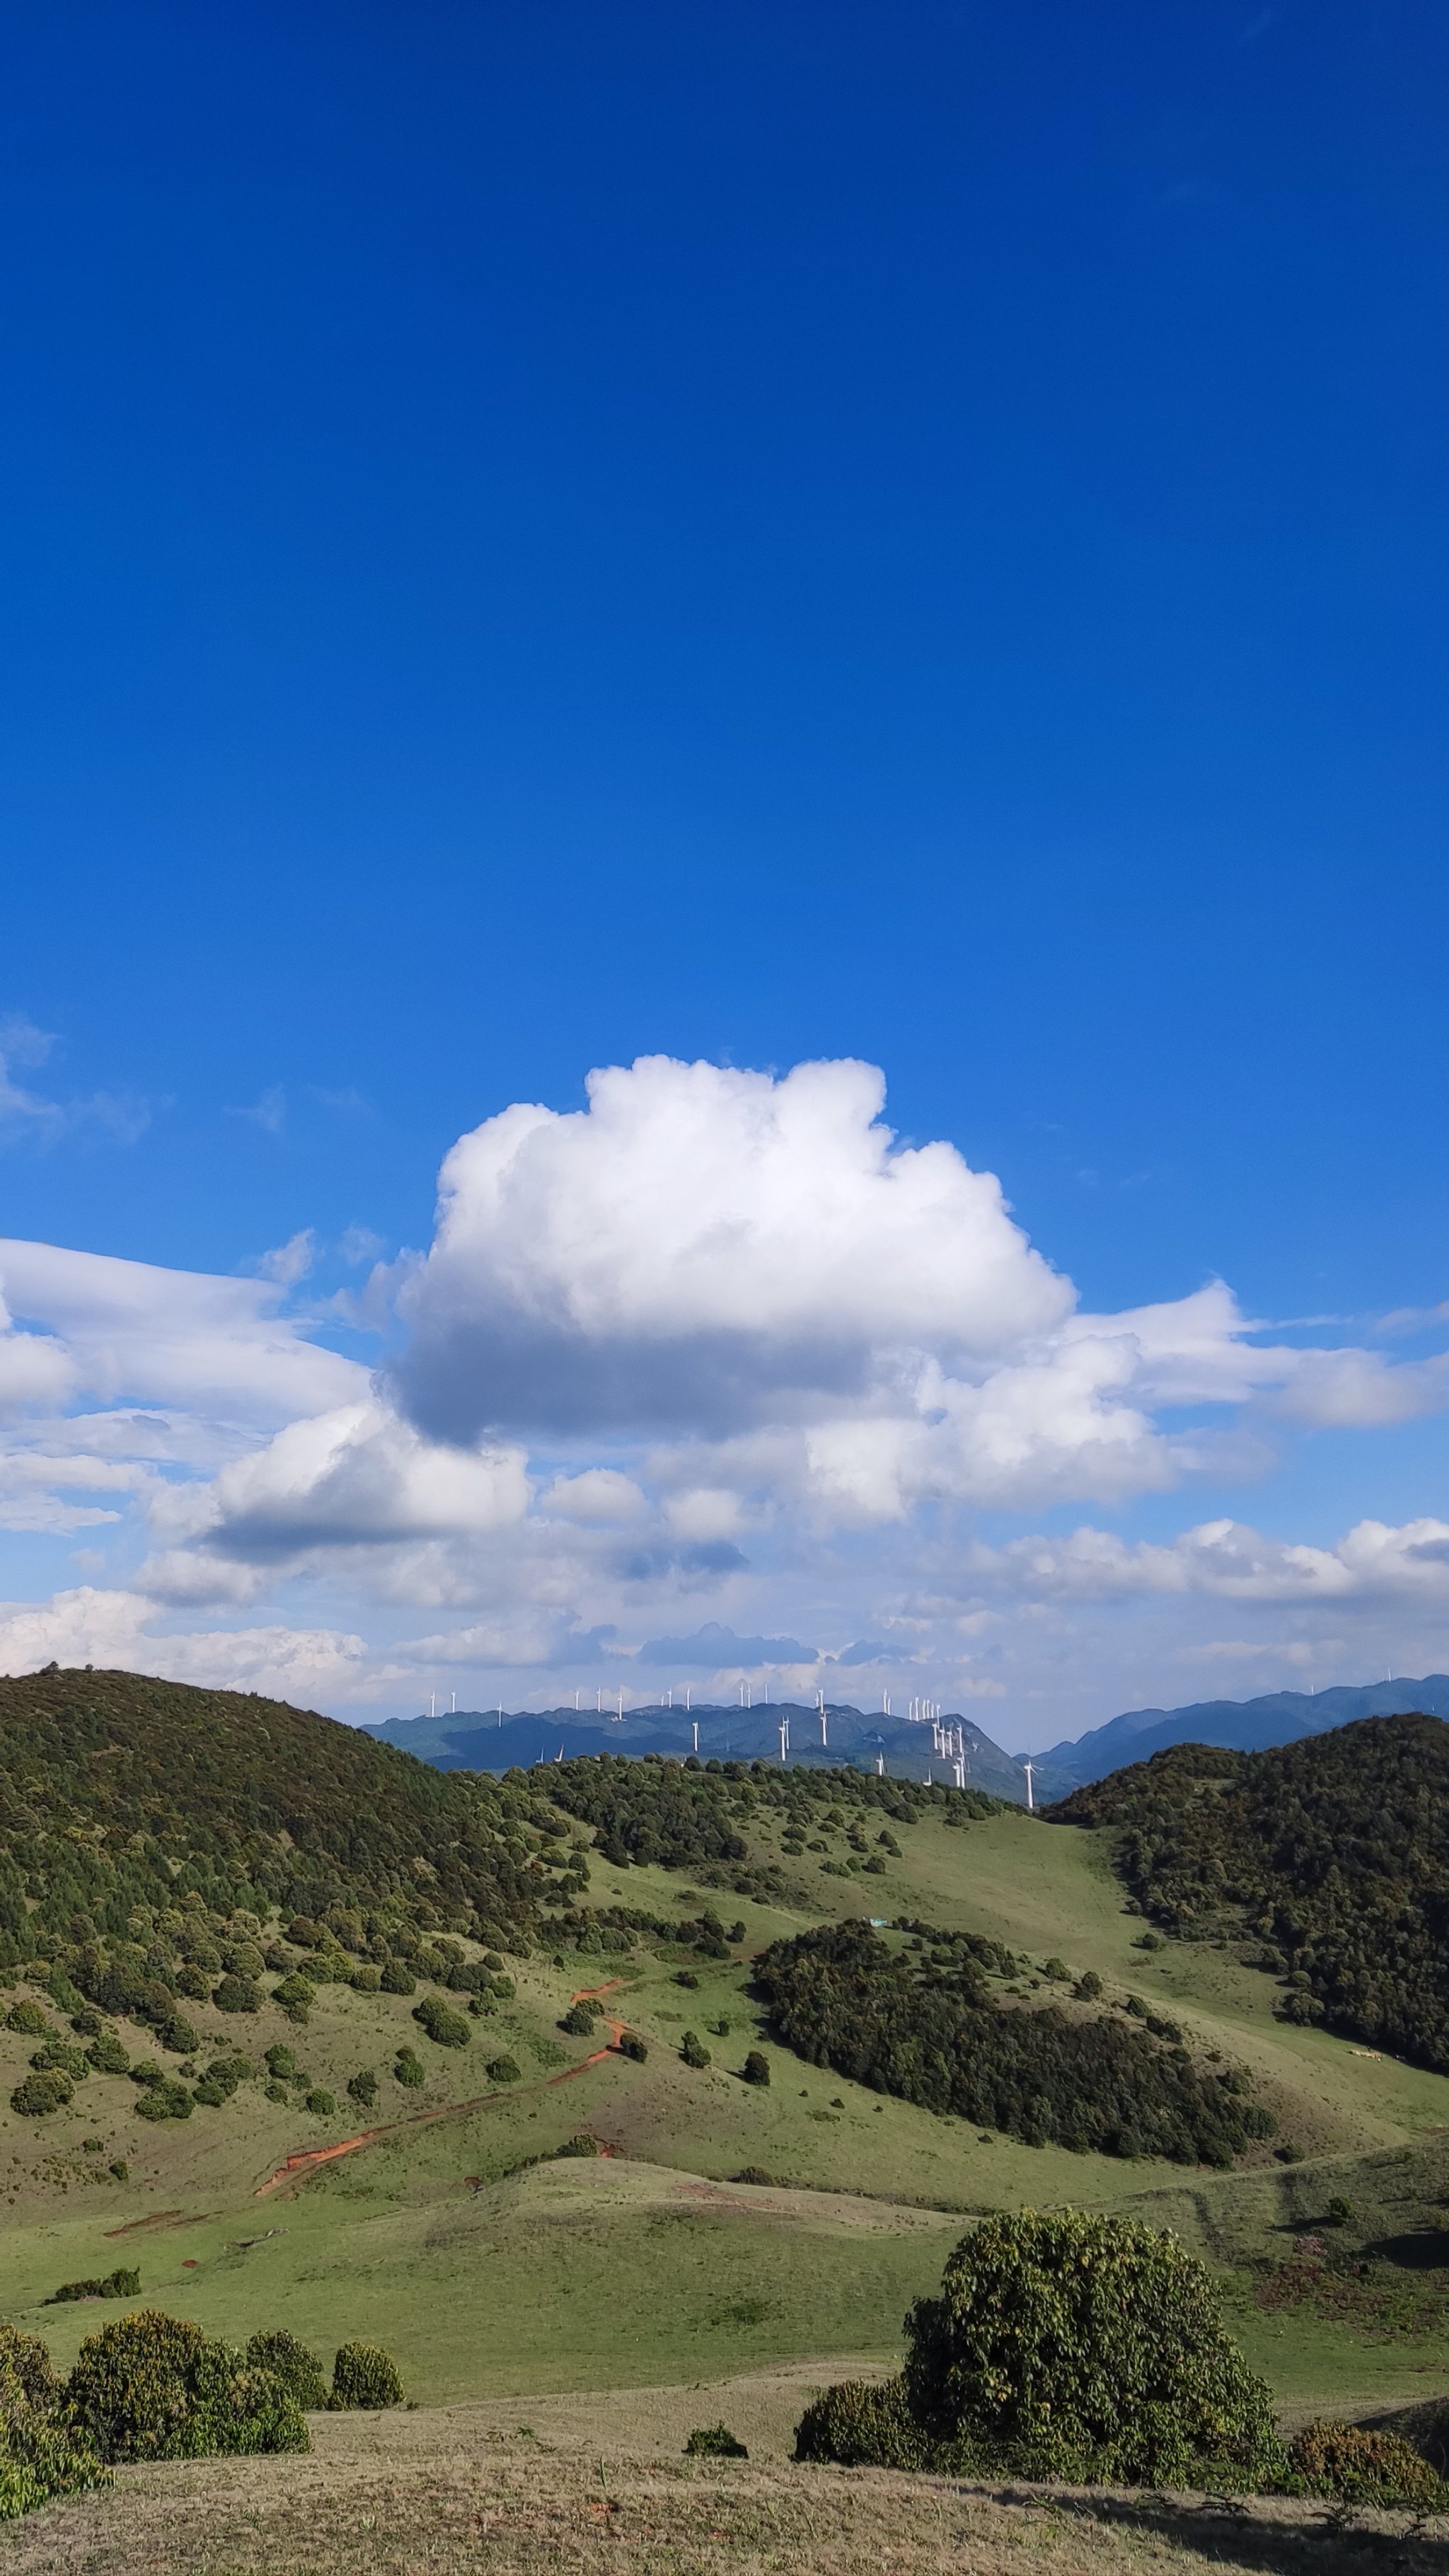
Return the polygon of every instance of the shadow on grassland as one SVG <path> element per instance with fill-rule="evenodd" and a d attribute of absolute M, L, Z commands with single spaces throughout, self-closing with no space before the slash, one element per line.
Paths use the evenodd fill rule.
<path fill-rule="evenodd" d="M 1146 2540 L 1169 2543 L 1175 2550 L 1260 2576 L 1303 2576 L 1310 2567 L 1319 2576 L 1350 2576 L 1350 2571 L 1393 2570 L 1404 2576 L 1449 2576 L 1449 2518 L 1382 2514 L 1358 2508 L 1291 2503 L 1276 2514 L 1272 2504 L 1211 2497 L 1197 2503 L 1157 2494 L 1057 2493 L 1050 2497 L 1055 2511 L 1063 2517 Z M 1004 2491 L 1003 2500 L 1041 2503 L 1043 2490 Z"/>

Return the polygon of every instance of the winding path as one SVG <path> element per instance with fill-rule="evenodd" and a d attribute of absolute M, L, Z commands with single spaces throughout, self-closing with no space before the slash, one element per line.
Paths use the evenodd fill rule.
<path fill-rule="evenodd" d="M 500 2100 L 521 2098 L 568 2082 L 615 2053 L 627 2022 L 606 2012 L 601 2016 L 610 2034 L 609 2044 L 556 2073 L 520 2090 L 514 2087 L 498 2088 L 483 2096 L 411 2115 L 397 2122 L 376 2125 L 334 2144 L 294 2152 L 254 2189 L 253 2197 L 266 2197 L 288 2185 L 300 2183 L 321 2167 L 383 2140 L 399 2137 L 417 2128 L 467 2116 Z M 578 1990 L 569 2001 L 600 2000 L 627 1980 L 615 1978 L 596 1988 Z"/>

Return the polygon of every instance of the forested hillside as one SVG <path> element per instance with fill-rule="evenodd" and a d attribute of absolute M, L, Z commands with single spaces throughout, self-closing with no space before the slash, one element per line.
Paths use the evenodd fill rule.
<path fill-rule="evenodd" d="M 1202 1746 L 1180 1745 L 1080 1790 L 1048 1812 L 1058 1821 L 1118 1829 L 1116 1863 L 1126 1884 L 1153 1922 L 1185 1939 L 1251 1934 L 1261 1962 L 1287 1979 L 1280 2010 L 1289 2019 L 1316 2021 L 1439 2071 L 1449 2070 L 1449 1728 L 1433 1716 L 1413 1715 L 1369 1720 L 1262 1753 L 1242 1754 Z"/>
<path fill-rule="evenodd" d="M 936 2111 L 955 2114 L 1035 2144 L 1227 2166 L 1252 2140 L 1272 2133 L 1272 2118 L 1245 2100 L 1240 2074 L 1195 2065 L 1174 2023 L 1156 2016 L 1149 2027 L 1102 2012 L 1079 2019 L 1056 2007 L 1016 2011 L 990 1998 L 976 1941 L 918 1930 L 910 1948 L 886 1942 L 866 1924 L 835 1924 L 774 1945 L 756 1965 L 757 1980 L 769 2002 L 773 2029 L 803 2060 Z"/>
<path fill-rule="evenodd" d="M 0 1682 L 0 1965 L 125 1938 L 136 1909 L 178 1908 L 189 1897 L 222 1918 L 244 1909 L 263 1920 L 274 1910 L 314 1920 L 341 1906 L 497 1939 L 534 1923 L 545 1895 L 579 1887 L 573 1852 L 549 1841 L 560 1821 L 526 1785 L 439 1773 L 327 1718 L 253 1695 L 207 1691 L 118 1672 L 50 1671 Z"/>

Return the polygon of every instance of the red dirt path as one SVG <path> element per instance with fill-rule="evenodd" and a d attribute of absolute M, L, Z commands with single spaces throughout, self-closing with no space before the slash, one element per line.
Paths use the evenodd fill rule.
<path fill-rule="evenodd" d="M 503 2098 L 521 2098 L 514 2088 L 499 2088 L 483 2096 L 416 2114 L 394 2123 L 377 2125 L 335 2144 L 295 2152 L 254 2190 L 254 2197 L 265 2197 L 289 2184 L 299 2184 L 323 2166 L 387 2138 L 396 2137 L 418 2127 L 467 2116 Z M 534 2085 L 521 2088 L 523 2095 L 555 2087 L 575 2078 L 614 2052 L 627 2023 L 606 2013 L 602 2017 L 610 2033 L 609 2045 Z M 596 1988 L 576 1991 L 569 2001 L 598 2000 L 626 1981 L 615 1978 Z"/>

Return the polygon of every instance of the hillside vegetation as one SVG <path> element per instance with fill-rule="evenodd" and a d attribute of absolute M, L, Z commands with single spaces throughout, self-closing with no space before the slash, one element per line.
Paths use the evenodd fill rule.
<path fill-rule="evenodd" d="M 1412 1715 L 1366 1721 L 1254 1755 L 1190 1744 L 1174 1747 L 1076 1792 L 1048 1812 L 1057 1821 L 1116 1830 L 1115 1867 L 1151 1921 L 1187 1940 L 1253 1935 L 1261 1964 L 1288 1978 L 1279 2010 L 1286 2019 L 1320 2024 L 1439 2071 L 1449 2070 L 1449 1728 L 1434 1716 Z"/>

